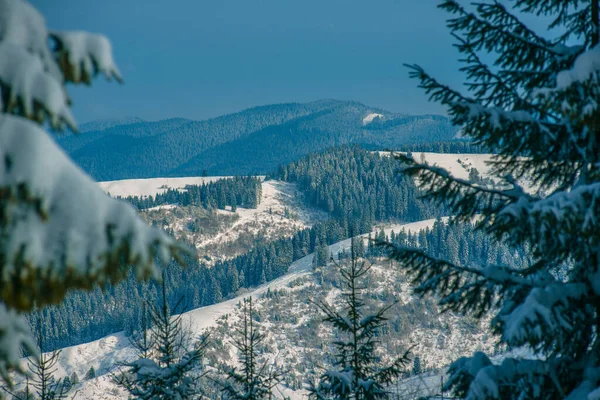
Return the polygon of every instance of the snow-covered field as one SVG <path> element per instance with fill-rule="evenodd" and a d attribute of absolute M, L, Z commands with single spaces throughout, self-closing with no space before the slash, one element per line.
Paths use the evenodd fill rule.
<path fill-rule="evenodd" d="M 413 152 L 412 155 L 415 160 L 420 162 L 425 160 L 428 164 L 437 166 L 446 169 L 454 176 L 461 179 L 469 179 L 469 168 L 474 168 L 484 177 L 488 177 L 490 167 L 488 163 L 492 158 L 493 154 L 478 154 L 442 153 L 420 152 Z M 389 155 L 389 152 L 378 152 L 382 155 Z"/>
<path fill-rule="evenodd" d="M 371 113 L 364 117 L 362 121 L 363 125 L 366 125 L 370 123 L 376 118 L 381 118 L 385 117 L 381 114 L 377 113 Z"/>
<path fill-rule="evenodd" d="M 475 168 L 482 176 L 486 177 L 490 168 L 488 163 L 492 158 L 492 154 L 456 154 L 452 153 L 448 154 L 438 153 L 417 152 L 412 153 L 414 158 L 418 161 L 423 157 L 429 164 L 438 166 L 447 170 L 454 176 L 458 178 L 465 179 L 469 179 L 469 172 L 467 168 Z"/>
<path fill-rule="evenodd" d="M 232 242 L 238 237 L 241 231 L 247 230 L 254 235 L 260 233 L 266 238 L 271 238 L 275 235 L 280 236 L 291 235 L 297 231 L 311 226 L 317 221 L 327 219 L 327 214 L 319 210 L 307 207 L 300 201 L 300 194 L 295 184 L 281 181 L 271 180 L 262 183 L 262 190 L 261 201 L 256 209 L 238 208 L 235 212 L 240 218 L 225 231 L 195 244 L 198 249 L 204 249 L 214 244 Z M 285 209 L 295 214 L 292 218 L 285 215 Z M 229 213 L 220 209 L 220 213 Z"/>
<path fill-rule="evenodd" d="M 489 162 L 492 161 L 493 154 L 447 153 L 413 152 L 412 155 L 417 162 L 425 162 L 430 165 L 443 168 L 450 172 L 450 174 L 456 178 L 468 180 L 470 171 L 472 168 L 476 169 L 481 178 L 489 178 L 493 182 L 498 183 L 499 179 L 489 173 L 491 168 Z M 529 178 L 518 179 L 518 183 L 523 186 L 524 190 L 529 193 L 537 193 L 538 187 L 532 183 Z M 379 151 L 378 153 L 385 156 L 389 156 L 390 152 Z"/>
<path fill-rule="evenodd" d="M 115 370 L 117 363 L 135 358 L 135 351 L 124 334 L 120 332 L 95 341 L 63 349 L 58 364 L 57 377 L 70 375 L 75 371 L 81 379 L 92 366 L 97 371 L 97 378 L 84 381 L 70 392 L 70 398 L 81 399 L 123 399 L 127 396 L 111 382 L 110 372 Z M 269 289 L 273 290 L 285 287 L 291 282 L 311 273 L 313 254 L 292 263 L 287 274 L 262 286 L 256 288 L 238 297 L 213 305 L 190 311 L 185 314 L 184 323 L 190 327 L 192 334 L 199 334 L 205 329 L 215 324 L 217 319 L 233 311 L 237 303 L 247 296 L 257 297 Z M 403 229 L 413 232 L 432 226 L 435 220 L 431 219 L 403 225 L 388 225 L 384 227 L 387 235 L 393 230 L 397 232 Z M 348 239 L 329 246 L 329 254 L 337 254 L 341 249 L 349 250 L 351 241 Z"/>
<path fill-rule="evenodd" d="M 208 177 L 196 177 L 164 178 L 132 179 L 98 182 L 99 186 L 106 192 L 115 197 L 118 196 L 124 197 L 131 196 L 147 196 L 165 192 L 168 189 L 184 189 L 186 185 L 200 185 L 206 183 L 213 182 L 220 179 L 229 178 L 226 176 L 212 176 Z"/>

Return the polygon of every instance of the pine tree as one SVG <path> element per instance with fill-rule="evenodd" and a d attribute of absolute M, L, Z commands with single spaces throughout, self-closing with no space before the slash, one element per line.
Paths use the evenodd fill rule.
<path fill-rule="evenodd" d="M 393 255 L 413 278 L 416 293 L 437 295 L 444 309 L 471 315 L 478 318 L 492 314 L 492 330 L 507 349 L 530 348 L 538 355 L 533 359 L 508 357 L 498 366 L 482 353 L 459 359 L 452 365 L 447 385 L 457 396 L 471 398 L 592 398 L 600 392 L 600 203 L 600 89 L 600 62 L 598 0 L 523 0 L 508 2 L 481 2 L 466 10 L 457 1 L 445 0 L 440 7 L 451 14 L 448 25 L 457 42 L 467 80 L 468 93 L 461 93 L 440 83 L 418 66 L 410 66 L 413 75 L 433 100 L 446 106 L 454 124 L 460 126 L 463 134 L 495 154 L 490 171 L 497 183 L 494 187 L 454 178 L 442 169 L 416 162 L 411 157 L 399 156 L 408 165 L 406 172 L 415 177 L 428 198 L 448 205 L 458 221 L 471 221 L 477 213 L 476 227 L 498 241 L 529 250 L 533 262 L 516 267 L 490 264 L 464 266 L 436 258 L 421 250 L 398 247 L 392 249 Z M 528 28 L 523 21 L 523 17 L 551 19 L 550 27 L 556 30 L 555 38 L 545 38 Z"/>
<path fill-rule="evenodd" d="M 58 369 L 57 365 L 59 358 L 61 352 L 56 350 L 44 353 L 46 346 L 44 340 L 45 334 L 41 318 L 34 322 L 35 327 L 34 330 L 38 347 L 38 353 L 27 358 L 27 365 L 31 377 L 26 377 L 25 382 L 24 389 L 15 393 L 11 392 L 9 388 L 3 387 L 4 390 L 18 400 L 26 400 L 35 398 L 39 400 L 58 400 L 66 398 L 68 393 L 72 386 L 69 378 L 56 379 L 55 375 Z"/>
<path fill-rule="evenodd" d="M 366 399 L 389 398 L 390 394 L 385 388 L 402 374 L 409 361 L 408 351 L 396 359 L 387 367 L 382 367 L 375 352 L 379 342 L 376 338 L 387 320 L 385 315 L 392 305 L 378 309 L 375 313 L 366 315 L 364 311 L 364 304 L 361 294 L 366 288 L 361 285 L 361 281 L 369 272 L 371 265 L 364 261 L 359 261 L 357 254 L 352 250 L 351 259 L 348 265 L 339 265 L 340 273 L 346 290 L 342 292 L 344 299 L 344 306 L 342 311 L 337 311 L 330 305 L 325 302 L 315 303 L 326 316 L 324 321 L 329 323 L 340 333 L 332 344 L 337 350 L 335 356 L 334 369 L 325 371 L 317 384 L 309 383 L 309 390 L 312 398 L 321 399 Z"/>
<path fill-rule="evenodd" d="M 223 366 L 225 380 L 218 381 L 225 399 L 254 400 L 272 398 L 274 387 L 282 381 L 282 372 L 266 360 L 261 364 L 259 360 L 260 353 L 258 349 L 265 337 L 257 328 L 255 320 L 255 312 L 253 308 L 252 297 L 243 300 L 241 327 L 236 328 L 232 343 L 238 351 L 238 363 L 242 367 L 238 368 L 228 365 Z"/>
<path fill-rule="evenodd" d="M 86 373 L 84 377 L 84 380 L 90 380 L 95 378 L 96 377 L 96 373 L 94 367 L 92 366 Z"/>
<path fill-rule="evenodd" d="M 413 375 L 416 375 L 421 374 L 422 370 L 420 357 L 416 356 L 413 361 L 413 367 L 412 371 Z"/>
<path fill-rule="evenodd" d="M 157 306 L 152 304 L 149 308 L 151 327 L 143 331 L 140 337 L 134 339 L 134 346 L 138 351 L 139 359 L 123 365 L 129 369 L 113 376 L 113 380 L 128 391 L 131 398 L 142 399 L 192 399 L 199 395 L 200 391 L 196 381 L 200 374 L 195 374 L 208 344 L 206 336 L 198 342 L 190 345 L 191 339 L 183 327 L 181 303 L 182 297 L 171 310 L 167 302 L 165 276 L 163 272 L 161 304 Z M 143 328 L 147 328 L 145 321 Z"/>

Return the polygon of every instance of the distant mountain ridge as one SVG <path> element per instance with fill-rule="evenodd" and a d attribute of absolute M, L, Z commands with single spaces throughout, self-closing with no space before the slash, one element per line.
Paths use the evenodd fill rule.
<path fill-rule="evenodd" d="M 411 116 L 390 112 L 352 101 L 320 100 L 309 103 L 289 103 L 261 106 L 202 121 L 196 121 L 179 118 L 148 122 L 135 117 L 116 120 L 97 121 L 81 125 L 81 134 L 56 136 L 56 140 L 80 166 L 98 180 L 201 175 L 204 171 L 213 175 L 267 174 L 279 165 L 293 161 L 309 153 L 319 151 L 332 146 L 355 143 L 371 149 L 389 149 L 405 144 L 452 140 L 457 132 L 446 117 L 434 115 Z M 371 114 L 379 114 L 366 124 L 364 119 Z"/>

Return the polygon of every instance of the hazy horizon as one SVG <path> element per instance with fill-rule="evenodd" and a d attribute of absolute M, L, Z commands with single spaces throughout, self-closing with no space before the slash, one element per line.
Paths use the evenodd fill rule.
<path fill-rule="evenodd" d="M 332 0 L 324 2 L 313 0 L 297 3 L 273 0 L 206 2 L 152 0 L 108 1 L 102 2 L 64 0 L 60 7 L 38 0 L 33 3 L 42 12 L 50 29 L 86 30 L 105 34 L 112 42 L 116 60 L 126 84 L 106 83 L 103 77 L 93 82 L 93 88 L 69 86 L 75 116 L 79 123 L 132 116 L 153 120 L 178 117 L 201 120 L 267 104 L 295 102 L 305 103 L 322 99 L 352 100 L 389 111 L 411 114 L 444 113 L 443 108 L 430 102 L 414 80 L 409 79 L 404 63 L 418 63 L 448 84 L 458 85 L 461 81 L 452 40 L 445 26 L 446 15 L 437 9 L 435 1 L 383 1 L 369 2 Z"/>
<path fill-rule="evenodd" d="M 155 122 L 163 120 L 176 119 L 186 119 L 199 121 L 212 119 L 231 114 L 242 112 L 249 109 L 272 105 L 298 103 L 303 104 L 321 101 L 325 101 L 329 100 L 334 101 L 344 101 L 361 103 L 369 107 L 373 107 L 374 111 L 378 110 L 382 110 L 394 113 L 403 113 L 409 115 L 439 115 L 448 116 L 444 109 L 440 109 L 440 112 L 406 113 L 401 110 L 391 110 L 369 104 L 353 99 L 326 99 L 322 98 L 304 102 L 299 102 L 293 101 L 287 102 L 269 103 L 252 105 L 243 108 L 237 109 L 224 113 L 206 117 L 196 118 L 187 117 L 175 115 L 171 116 L 155 118 L 151 117 L 147 118 L 143 118 L 137 115 L 123 115 L 111 117 L 102 117 L 89 120 L 78 120 L 78 124 L 83 124 L 95 122 L 107 121 L 123 119 L 124 120 L 138 118 L 146 122 Z"/>

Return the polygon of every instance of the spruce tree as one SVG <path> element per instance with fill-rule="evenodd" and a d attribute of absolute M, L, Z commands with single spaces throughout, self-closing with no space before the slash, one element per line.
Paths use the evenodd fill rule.
<path fill-rule="evenodd" d="M 596 398 L 600 390 L 600 174 L 600 119 L 599 100 L 600 56 L 598 18 L 598 0 L 517 0 L 509 2 L 486 1 L 467 8 L 452 0 L 446 0 L 439 6 L 451 14 L 448 26 L 456 40 L 467 81 L 464 94 L 439 82 L 418 66 L 410 66 L 413 75 L 433 100 L 445 105 L 454 124 L 461 127 L 463 135 L 496 154 L 490 164 L 495 186 L 455 178 L 441 168 L 417 162 L 410 157 L 398 156 L 409 165 L 405 171 L 415 177 L 426 197 L 450 207 L 457 221 L 475 221 L 476 227 L 498 241 L 529 250 L 533 262 L 515 267 L 500 265 L 461 265 L 436 258 L 421 250 L 399 247 L 392 248 L 393 255 L 413 278 L 416 293 L 437 295 L 444 309 L 477 317 L 492 316 L 491 328 L 506 349 L 529 348 L 537 355 L 528 359 L 512 356 L 495 366 L 487 355 L 480 353 L 456 361 L 451 368 L 447 387 L 462 398 Z M 556 34 L 552 37 L 544 37 L 526 26 L 524 18 L 548 21 Z"/>
<path fill-rule="evenodd" d="M 94 367 L 92 366 L 86 373 L 84 377 L 84 380 L 88 380 L 93 379 L 96 377 L 96 373 Z"/>
<path fill-rule="evenodd" d="M 317 384 L 310 382 L 308 388 L 312 397 L 318 399 L 372 399 L 389 398 L 390 394 L 386 387 L 402 374 L 409 361 L 408 351 L 385 367 L 381 365 L 376 351 L 379 341 L 376 339 L 387 319 L 385 315 L 393 304 L 379 309 L 373 314 L 365 314 L 364 310 L 365 304 L 360 295 L 367 288 L 361 285 L 361 281 L 370 271 L 371 265 L 364 261 L 360 261 L 353 247 L 350 262 L 346 265 L 338 265 L 345 289 L 342 293 L 344 300 L 344 306 L 340 312 L 326 302 L 315 303 L 326 316 L 324 321 L 331 324 L 338 332 L 336 339 L 332 344 L 336 349 L 334 369 L 325 371 Z"/>
<path fill-rule="evenodd" d="M 196 398 L 201 391 L 195 380 L 201 374 L 195 374 L 207 346 L 207 337 L 193 344 L 189 334 L 184 329 L 181 311 L 182 297 L 171 310 L 167 300 L 165 276 L 163 271 L 162 290 L 162 297 L 159 305 L 151 304 L 149 308 L 149 319 L 143 318 L 142 321 L 144 330 L 139 337 L 134 338 L 133 344 L 138 351 L 139 359 L 124 365 L 128 369 L 113 376 L 113 380 L 129 392 L 130 398 L 141 399 L 189 399 Z M 147 329 L 147 323 L 151 323 L 151 327 Z"/>
<path fill-rule="evenodd" d="M 243 300 L 241 327 L 236 328 L 232 343 L 238 351 L 238 362 L 240 368 L 228 365 L 223 366 L 225 379 L 218 381 L 225 399 L 248 400 L 271 399 L 273 395 L 273 388 L 282 381 L 282 372 L 266 360 L 260 364 L 259 358 L 260 356 L 259 347 L 266 337 L 257 329 L 255 318 L 255 311 L 253 307 L 252 297 Z"/>
<path fill-rule="evenodd" d="M 3 384 L 2 389 L 13 396 L 16 400 L 26 400 L 34 398 L 40 400 L 58 400 L 66 398 L 68 393 L 72 386 L 68 377 L 61 379 L 56 379 L 55 375 L 58 369 L 57 365 L 59 358 L 61 352 L 56 350 L 44 353 L 46 345 L 44 341 L 45 335 L 41 318 L 36 320 L 32 330 L 35 334 L 38 349 L 37 353 L 28 357 L 27 364 L 30 374 L 24 381 L 24 388 L 18 392 L 14 392 L 7 386 Z"/>

